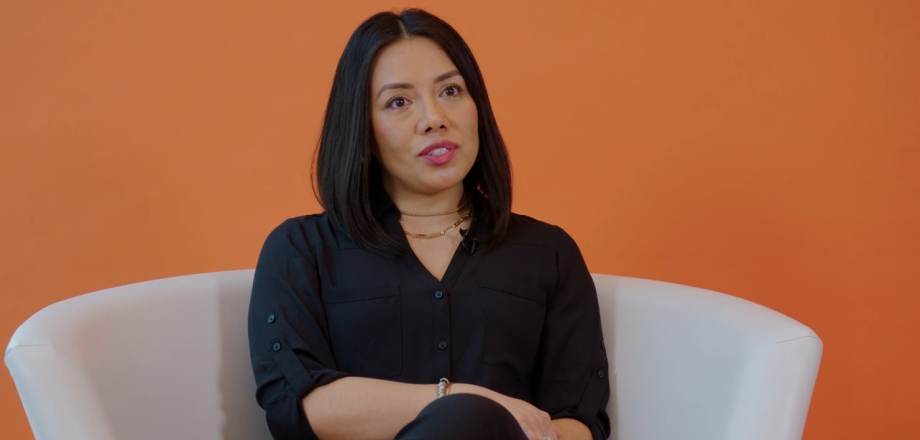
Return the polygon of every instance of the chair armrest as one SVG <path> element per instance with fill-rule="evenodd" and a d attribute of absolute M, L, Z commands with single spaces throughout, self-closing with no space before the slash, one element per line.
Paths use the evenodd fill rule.
<path fill-rule="evenodd" d="M 752 439 L 800 439 L 821 357 L 822 343 L 811 329 L 784 315 L 743 299 L 707 290 L 663 282 L 605 275 L 593 275 L 598 293 L 611 372 L 612 395 L 608 410 L 615 425 L 615 435 L 610 438 L 672 438 L 709 440 Z"/>

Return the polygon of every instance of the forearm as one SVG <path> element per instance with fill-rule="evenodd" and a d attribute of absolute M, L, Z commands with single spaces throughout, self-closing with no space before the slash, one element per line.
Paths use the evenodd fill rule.
<path fill-rule="evenodd" d="M 400 430 L 420 413 L 424 407 L 437 398 L 437 384 L 408 384 L 391 381 L 354 377 L 347 377 L 315 389 L 303 399 L 303 407 L 314 433 L 322 440 L 344 440 L 358 438 L 372 440 L 393 439 Z M 488 396 L 491 392 L 484 388 L 467 384 L 452 384 L 450 394 L 472 393 Z"/>
<path fill-rule="evenodd" d="M 569 418 L 553 419 L 553 425 L 557 428 L 560 433 L 560 440 L 592 440 L 592 435 L 588 427 L 578 420 Z"/>
<path fill-rule="evenodd" d="M 414 419 L 424 407 L 437 397 L 437 385 L 433 384 L 419 385 L 356 377 L 347 377 L 317 388 L 303 399 L 303 408 L 314 432 L 322 440 L 334 440 L 359 438 L 373 440 L 393 439 L 400 429 Z"/>

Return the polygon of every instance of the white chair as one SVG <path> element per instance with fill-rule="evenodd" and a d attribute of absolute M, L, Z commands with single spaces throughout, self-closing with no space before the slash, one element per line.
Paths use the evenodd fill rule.
<path fill-rule="evenodd" d="M 789 317 L 746 300 L 716 292 L 663 282 L 605 275 L 593 275 L 598 294 L 610 364 L 612 396 L 607 409 L 614 427 L 611 439 L 622 440 L 686 439 L 690 440 L 800 440 L 820 362 L 823 345 L 813 331 Z"/>
<path fill-rule="evenodd" d="M 37 440 L 193 439 L 270 440 L 263 415 L 254 398 L 255 387 L 249 363 L 246 325 L 252 270 L 241 270 L 170 278 L 113 288 L 68 299 L 44 308 L 26 321 L 13 335 L 5 356 Z M 806 327 L 789 318 L 747 301 L 713 292 L 666 283 L 595 274 L 611 366 L 612 397 L 607 409 L 614 424 L 613 440 L 666 439 L 768 439 L 775 440 L 800 439 L 822 351 L 821 341 Z"/>

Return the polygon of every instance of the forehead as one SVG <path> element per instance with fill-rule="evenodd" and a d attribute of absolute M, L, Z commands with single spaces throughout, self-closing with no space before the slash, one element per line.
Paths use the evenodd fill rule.
<path fill-rule="evenodd" d="M 371 83 L 376 88 L 388 83 L 397 82 L 403 83 L 430 82 L 438 76 L 457 68 L 440 46 L 430 39 L 422 37 L 415 37 L 410 39 L 404 39 L 389 45 L 380 51 L 374 66 Z"/>

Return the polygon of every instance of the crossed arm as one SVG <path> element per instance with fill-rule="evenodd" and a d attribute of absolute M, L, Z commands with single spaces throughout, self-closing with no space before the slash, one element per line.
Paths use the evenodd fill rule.
<path fill-rule="evenodd" d="M 311 426 L 318 437 L 323 440 L 344 440 L 358 438 L 373 440 L 391 440 L 407 424 L 413 420 L 437 395 L 437 385 L 408 384 L 383 380 L 354 377 L 346 377 L 315 389 L 303 399 L 303 407 Z M 576 419 L 562 419 L 550 420 L 549 415 L 530 404 L 521 400 L 508 397 L 479 386 L 459 383 L 451 386 L 451 394 L 471 393 L 490 398 L 508 409 L 518 422 L 522 424 L 529 439 L 538 440 L 547 437 L 564 440 L 591 440 L 592 436 L 588 427 Z"/>

